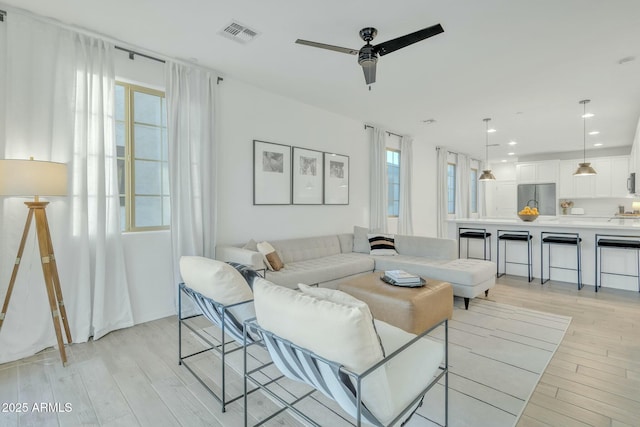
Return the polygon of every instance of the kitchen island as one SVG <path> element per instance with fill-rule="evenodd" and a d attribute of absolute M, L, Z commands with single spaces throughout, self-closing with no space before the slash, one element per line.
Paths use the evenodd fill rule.
<path fill-rule="evenodd" d="M 532 222 L 526 222 L 517 218 L 470 218 L 449 220 L 449 237 L 457 240 L 457 231 L 459 227 L 485 228 L 491 235 L 491 247 L 492 261 L 497 262 L 497 230 L 512 230 L 529 231 L 533 238 L 532 250 L 534 283 L 540 284 L 541 270 L 541 252 L 540 235 L 541 231 L 579 233 L 581 239 L 582 263 L 582 284 L 594 286 L 596 269 L 595 260 L 595 234 L 640 236 L 640 217 L 580 217 L 568 216 L 541 216 Z M 606 291 L 607 287 L 634 291 L 638 291 L 638 278 L 629 276 L 637 274 L 637 252 L 633 250 L 607 249 L 602 254 L 602 271 L 620 273 L 628 276 L 602 274 L 602 291 Z M 561 245 L 552 245 L 551 265 L 558 268 L 551 268 L 550 276 L 552 281 L 563 281 L 577 284 L 577 273 L 566 268 L 576 268 L 576 253 L 575 246 Z M 509 261 L 526 262 L 527 256 L 525 242 L 509 244 L 507 255 Z M 469 244 L 469 256 L 482 258 L 482 240 L 470 239 Z M 507 264 L 507 273 L 527 277 L 526 265 Z M 546 269 L 549 245 L 545 245 L 545 280 L 549 274 Z M 501 246 L 501 273 L 504 267 L 504 246 Z M 461 256 L 465 257 L 466 241 L 462 248 Z"/>

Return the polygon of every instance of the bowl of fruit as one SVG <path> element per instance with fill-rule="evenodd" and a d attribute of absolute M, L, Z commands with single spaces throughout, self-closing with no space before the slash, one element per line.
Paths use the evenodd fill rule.
<path fill-rule="evenodd" d="M 520 219 L 527 222 L 531 222 L 535 220 L 539 215 L 539 213 L 537 207 L 530 208 L 532 207 L 526 205 L 523 209 L 518 212 L 518 215 Z"/>

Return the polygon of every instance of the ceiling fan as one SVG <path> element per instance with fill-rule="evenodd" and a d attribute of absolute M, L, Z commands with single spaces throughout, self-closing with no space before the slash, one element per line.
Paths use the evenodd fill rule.
<path fill-rule="evenodd" d="M 361 38 L 367 43 L 359 50 L 353 49 L 315 42 L 301 39 L 297 39 L 295 43 L 358 56 L 358 63 L 362 66 L 367 86 L 376 81 L 376 65 L 378 60 L 378 56 L 382 56 L 444 32 L 444 30 L 440 24 L 437 24 L 418 31 L 387 41 L 374 46 L 369 43 L 377 36 L 377 30 L 372 27 L 363 28 L 359 33 Z"/>

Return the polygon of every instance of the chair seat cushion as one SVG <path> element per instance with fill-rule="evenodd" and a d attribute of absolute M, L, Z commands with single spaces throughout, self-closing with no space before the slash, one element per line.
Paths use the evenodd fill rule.
<path fill-rule="evenodd" d="M 467 232 L 461 232 L 459 236 L 462 238 L 480 239 L 484 239 L 486 237 L 490 237 L 492 233 L 474 232 L 471 231 Z"/>
<path fill-rule="evenodd" d="M 599 239 L 597 242 L 597 246 L 608 247 L 624 248 L 629 249 L 640 249 L 640 241 L 635 240 L 615 239 Z"/>
<path fill-rule="evenodd" d="M 502 234 L 497 237 L 501 240 L 522 241 L 524 241 L 531 240 L 533 236 L 532 235 L 520 234 Z"/>
<path fill-rule="evenodd" d="M 558 236 L 549 236 L 542 239 L 543 243 L 558 244 L 577 245 L 577 243 L 582 241 L 582 239 L 578 237 Z"/>

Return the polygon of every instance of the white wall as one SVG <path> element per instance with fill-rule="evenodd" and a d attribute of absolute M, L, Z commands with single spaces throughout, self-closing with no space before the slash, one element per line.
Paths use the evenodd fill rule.
<path fill-rule="evenodd" d="M 437 237 L 437 193 L 436 189 L 437 181 L 437 177 L 436 146 L 423 139 L 415 138 L 413 144 L 413 160 L 412 169 L 413 173 L 412 190 L 412 202 L 413 210 L 412 215 L 413 221 L 414 235 Z"/>
<path fill-rule="evenodd" d="M 354 225 L 368 225 L 369 175 L 369 160 L 368 139 L 363 123 L 253 87 L 226 76 L 220 87 L 220 180 L 218 198 L 218 244 L 241 243 L 251 239 L 261 240 L 289 238 L 347 232 L 352 232 Z M 350 158 L 349 187 L 349 204 L 336 206 L 326 205 L 305 206 L 301 205 L 285 205 L 279 206 L 253 205 L 253 139 L 346 155 Z"/>

